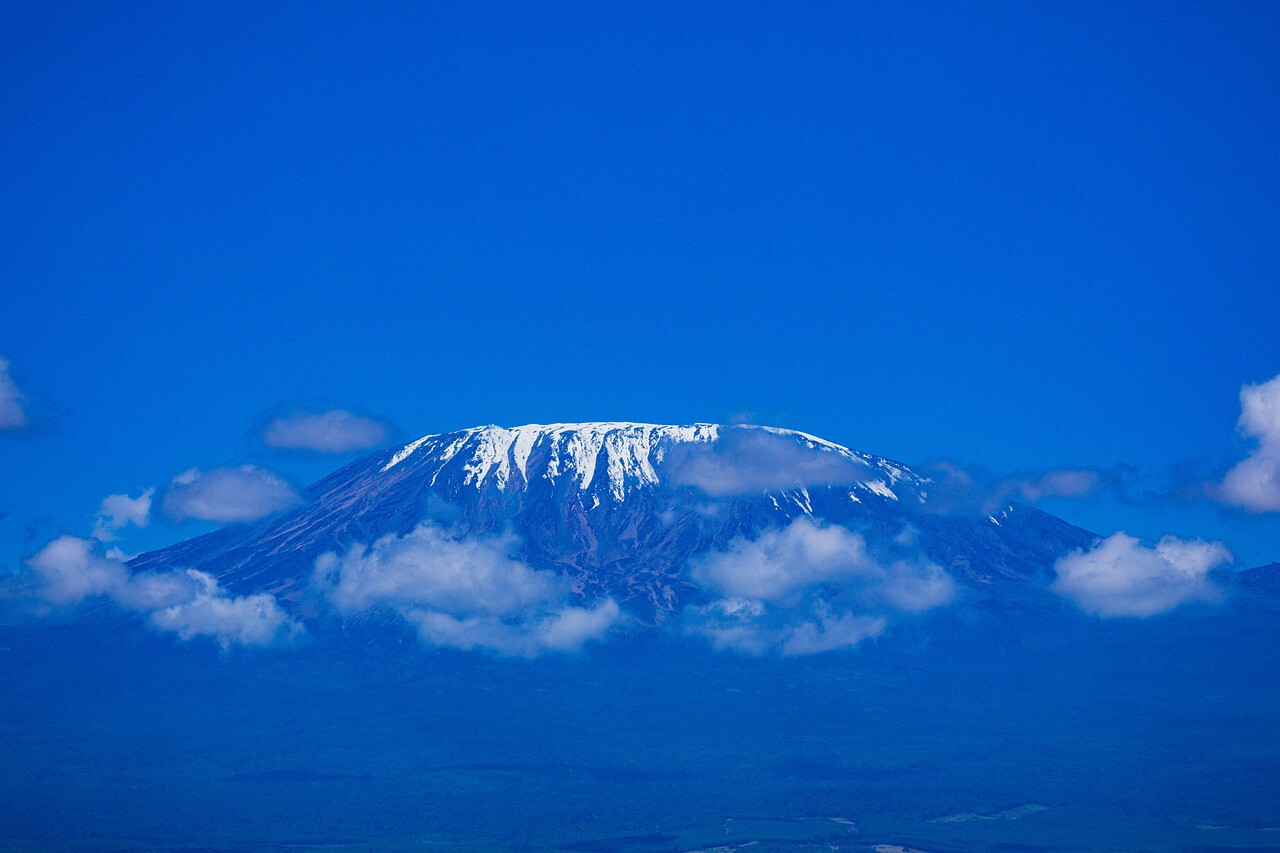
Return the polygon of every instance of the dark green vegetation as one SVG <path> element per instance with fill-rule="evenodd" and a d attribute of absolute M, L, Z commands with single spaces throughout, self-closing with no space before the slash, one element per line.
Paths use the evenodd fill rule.
<path fill-rule="evenodd" d="M 449 850 L 680 851 L 761 841 L 753 850 L 863 849 L 886 843 L 926 850 L 1221 849 L 1280 847 L 1280 621 L 1267 597 L 1250 595 L 1223 605 L 1197 607 L 1150 620 L 1099 622 L 1047 602 L 995 609 L 971 602 L 926 622 L 903 625 L 852 653 L 764 660 L 712 653 L 699 643 L 649 631 L 571 656 L 519 661 L 423 650 L 414 644 L 316 638 L 294 649 L 221 654 L 209 643 L 175 643 L 137 626 L 72 625 L 4 628 L 0 643 L 0 847 L 260 849 L 284 844 Z"/>

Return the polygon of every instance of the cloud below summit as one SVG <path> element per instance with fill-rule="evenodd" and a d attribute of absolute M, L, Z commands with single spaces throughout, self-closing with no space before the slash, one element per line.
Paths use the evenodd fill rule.
<path fill-rule="evenodd" d="M 264 593 L 241 596 L 229 595 L 212 576 L 196 570 L 135 573 L 119 561 L 100 555 L 93 541 L 67 535 L 56 538 L 27 561 L 38 581 L 37 593 L 51 604 L 69 607 L 91 598 L 104 597 L 124 610 L 142 613 L 155 628 L 174 633 L 186 641 L 201 636 L 212 637 L 225 649 L 233 645 L 265 645 L 300 632 L 302 628 L 281 609 L 272 595 Z"/>
<path fill-rule="evenodd" d="M 1084 611 L 1105 617 L 1145 617 L 1167 612 L 1185 603 L 1197 600 L 1211 600 L 1219 594 L 1207 576 L 1211 570 L 1232 561 L 1232 555 L 1223 544 L 1165 536 L 1152 548 L 1145 547 L 1135 538 L 1119 532 L 1096 543 L 1092 548 L 1061 557 L 1055 566 L 1057 577 L 1052 586 L 1054 591 L 1072 600 Z"/>
<path fill-rule="evenodd" d="M 438 525 L 426 522 L 404 536 L 386 536 L 368 545 L 356 545 L 342 554 L 328 553 L 316 561 L 316 582 L 343 615 L 388 607 L 417 628 L 423 641 L 433 646 L 486 650 L 494 653 L 530 657 L 549 651 L 574 651 L 589 641 L 603 637 L 622 617 L 620 606 L 610 597 L 583 606 L 574 596 L 567 579 L 550 571 L 534 569 L 513 556 L 518 542 L 512 537 L 457 537 Z"/>
<path fill-rule="evenodd" d="M 1227 474 L 1216 490 L 1221 500 L 1253 512 L 1280 512 L 1280 375 L 1265 383 L 1244 386 L 1240 393 L 1242 411 L 1238 425 L 1240 433 L 1257 440 L 1257 446 L 1248 457 L 1234 466 Z"/>
<path fill-rule="evenodd" d="M 753 654 L 772 653 L 799 655 L 849 648 L 884 631 L 893 615 L 922 612 L 950 601 L 955 592 L 954 583 L 939 566 L 915 554 L 875 556 L 862 536 L 839 526 L 825 526 L 801 517 L 782 528 L 767 530 L 754 539 L 737 538 L 725 548 L 697 558 L 690 569 L 694 582 L 716 597 L 707 605 L 690 605 L 684 616 L 689 631 L 709 638 L 715 647 Z"/>

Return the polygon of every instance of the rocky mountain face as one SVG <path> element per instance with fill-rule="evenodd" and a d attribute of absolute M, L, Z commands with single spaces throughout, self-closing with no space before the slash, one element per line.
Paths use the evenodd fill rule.
<path fill-rule="evenodd" d="M 978 587 L 1045 578 L 1058 556 L 1091 545 L 1095 535 L 1033 508 L 1013 504 L 993 514 L 947 506 L 930 493 L 937 484 L 903 465 L 797 432 L 755 426 L 665 426 L 625 423 L 588 423 L 567 425 L 487 426 L 426 437 L 358 460 L 310 486 L 301 505 L 254 523 L 234 525 L 133 559 L 134 570 L 194 568 L 210 573 L 232 592 L 268 591 L 305 616 L 314 605 L 313 571 L 318 557 L 409 533 L 422 524 L 438 525 L 456 537 L 513 536 L 519 558 L 536 569 L 551 569 L 572 579 L 575 591 L 586 600 L 609 594 L 641 619 L 659 621 L 698 593 L 687 577 L 692 559 L 801 519 L 848 528 L 885 553 L 913 550 L 942 566 L 959 583 Z"/>

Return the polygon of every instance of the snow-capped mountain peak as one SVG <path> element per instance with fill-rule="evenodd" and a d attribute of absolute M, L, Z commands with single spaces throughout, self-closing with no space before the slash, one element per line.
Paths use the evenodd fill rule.
<path fill-rule="evenodd" d="M 235 525 L 133 559 L 135 571 L 199 568 L 236 593 L 267 591 L 304 609 L 314 604 L 316 561 L 326 553 L 345 553 L 428 530 L 434 535 L 509 540 L 527 565 L 567 576 L 580 596 L 610 595 L 641 612 L 669 613 L 695 592 L 688 578 L 690 560 L 796 523 L 840 526 L 894 547 L 895 537 L 908 536 L 914 547 L 961 578 L 1024 577 L 1043 571 L 1062 553 L 1091 544 L 1094 536 L 1029 508 L 1002 514 L 998 520 L 933 512 L 925 495 L 932 483 L 899 463 L 850 449 L 806 433 L 751 425 L 594 423 L 478 427 L 424 437 L 352 462 L 309 487 L 302 504 L 251 524 Z"/>
<path fill-rule="evenodd" d="M 712 445 L 722 440 L 751 435 L 769 437 L 803 452 L 832 457 L 869 468 L 869 475 L 861 485 L 865 490 L 882 497 L 898 499 L 891 486 L 904 478 L 923 483 L 903 466 L 847 448 L 809 434 L 776 428 L 747 425 L 722 426 L 711 424 L 665 425 L 625 422 L 592 422 L 568 424 L 532 424 L 508 428 L 492 425 L 421 437 L 392 452 L 381 468 L 383 474 L 403 466 L 421 473 L 424 467 L 435 469 L 430 478 L 433 485 L 444 470 L 461 471 L 461 483 L 479 488 L 492 486 L 502 490 L 524 488 L 539 477 L 555 482 L 569 477 L 580 491 L 590 490 L 597 484 L 620 502 L 631 488 L 658 485 L 662 480 L 662 463 L 672 448 L 684 445 Z"/>

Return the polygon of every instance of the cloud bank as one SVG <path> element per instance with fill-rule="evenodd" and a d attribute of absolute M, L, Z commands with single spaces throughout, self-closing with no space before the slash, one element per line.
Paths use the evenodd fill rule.
<path fill-rule="evenodd" d="M 517 544 L 513 537 L 458 538 L 436 524 L 424 523 L 403 537 L 386 536 L 367 546 L 357 545 L 343 554 L 328 553 L 316 561 L 316 580 L 339 612 L 348 614 L 390 608 L 417 628 L 423 641 L 433 646 L 484 650 L 500 654 L 532 657 L 547 651 L 572 651 L 604 635 L 621 620 L 621 609 L 611 597 L 585 607 L 577 603 L 567 580 L 551 571 L 535 570 L 513 556 Z"/>
<path fill-rule="evenodd" d="M 705 444 L 683 444 L 672 448 L 664 461 L 668 476 L 674 484 L 693 486 L 714 497 L 726 497 L 825 484 L 855 482 L 865 477 L 869 468 L 830 450 L 800 446 L 792 436 L 780 435 L 758 428 L 726 430 L 718 441 Z"/>
<path fill-rule="evenodd" d="M 951 600 L 955 591 L 954 583 L 938 565 L 917 556 L 882 558 L 872 554 L 863 536 L 840 527 L 820 525 L 802 517 L 782 528 L 766 531 L 755 539 L 737 538 L 724 549 L 696 559 L 690 571 L 694 582 L 717 598 L 705 605 L 693 605 L 685 610 L 686 627 L 693 633 L 705 636 L 718 648 L 754 654 L 775 653 L 799 655 L 850 648 L 882 632 L 894 614 L 922 612 Z"/>
<path fill-rule="evenodd" d="M 378 446 L 387 440 L 388 430 L 384 423 L 343 410 L 336 409 L 320 413 L 300 413 L 289 416 L 276 417 L 268 423 L 263 433 L 263 442 L 271 447 L 294 450 L 308 450 L 325 453 L 344 453 Z"/>
<path fill-rule="evenodd" d="M 218 468 L 205 472 L 192 468 L 174 478 L 166 490 L 163 504 L 165 512 L 176 520 L 192 519 L 225 523 L 257 520 L 294 505 L 302 499 L 287 482 L 268 470 L 250 465 L 244 465 L 233 468 Z"/>
<path fill-rule="evenodd" d="M 19 429 L 27 427 L 30 422 L 28 417 L 22 406 L 22 396 L 15 382 L 10 375 L 8 359 L 0 358 L 0 430 Z"/>
<path fill-rule="evenodd" d="M 244 596 L 230 596 L 210 575 L 196 570 L 132 573 L 124 564 L 97 554 L 93 541 L 67 535 L 56 538 L 26 562 L 39 581 L 38 593 L 53 605 L 70 606 L 90 598 L 104 597 L 125 610 L 141 613 L 157 629 L 174 633 L 186 641 L 201 636 L 212 637 L 225 649 L 233 645 L 266 645 L 301 632 L 301 626 L 286 614 L 271 595 L 263 593 Z"/>
<path fill-rule="evenodd" d="M 1088 551 L 1078 551 L 1059 559 L 1055 566 L 1057 577 L 1052 586 L 1055 592 L 1072 600 L 1084 611 L 1104 617 L 1145 617 L 1167 612 L 1189 601 L 1211 600 L 1217 596 L 1217 591 L 1207 576 L 1211 569 L 1232 561 L 1232 555 L 1222 543 L 1207 543 L 1201 540 L 1183 540 L 1170 536 L 1163 537 L 1153 549 L 1142 546 L 1138 539 L 1119 532 L 1099 541 Z"/>
<path fill-rule="evenodd" d="M 1242 411 L 1238 427 L 1243 434 L 1258 440 L 1258 446 L 1251 454 L 1228 472 L 1218 489 L 1218 496 L 1225 502 L 1242 507 L 1252 512 L 1280 512 L 1280 375 L 1262 384 L 1244 386 L 1240 393 Z"/>

